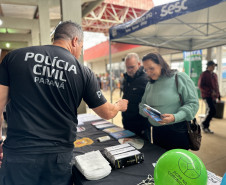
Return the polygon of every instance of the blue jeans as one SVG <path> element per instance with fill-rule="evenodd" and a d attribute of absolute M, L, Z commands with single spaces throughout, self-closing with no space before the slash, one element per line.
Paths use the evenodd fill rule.
<path fill-rule="evenodd" d="M 65 153 L 51 154 L 15 154 L 9 153 L 11 154 L 5 152 L 3 158 L 2 168 L 0 168 L 0 184 L 3 185 L 73 185 L 72 178 L 72 168 L 71 164 L 72 152 Z"/>

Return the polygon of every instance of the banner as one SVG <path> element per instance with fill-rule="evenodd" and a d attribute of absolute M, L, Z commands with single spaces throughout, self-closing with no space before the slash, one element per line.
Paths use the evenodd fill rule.
<path fill-rule="evenodd" d="M 225 79 L 226 79 L 226 63 L 222 63 L 222 78 Z"/>
<path fill-rule="evenodd" d="M 195 50 L 197 51 L 183 52 L 184 60 L 184 70 L 186 74 L 188 74 L 194 83 L 197 89 L 197 91 L 200 99 L 200 91 L 198 87 L 198 81 L 199 77 L 202 72 L 202 50 Z"/>

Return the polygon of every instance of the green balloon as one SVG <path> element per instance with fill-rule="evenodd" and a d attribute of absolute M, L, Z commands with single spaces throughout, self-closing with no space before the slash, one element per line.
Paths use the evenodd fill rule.
<path fill-rule="evenodd" d="M 208 176 L 207 175 L 207 171 L 203 162 L 199 159 L 200 158 L 191 152 L 183 149 L 174 149 L 169 151 L 168 151 L 161 156 L 158 161 L 155 167 L 154 172 L 154 177 L 155 185 L 207 185 Z"/>

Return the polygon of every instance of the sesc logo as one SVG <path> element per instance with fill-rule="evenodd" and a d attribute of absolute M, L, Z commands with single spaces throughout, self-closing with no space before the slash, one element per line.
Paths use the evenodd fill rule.
<path fill-rule="evenodd" d="M 181 11 L 181 10 L 185 10 L 188 8 L 184 5 L 187 0 L 181 0 L 183 1 L 179 1 L 174 4 L 172 4 L 168 6 L 168 4 L 162 7 L 160 16 L 163 17 L 169 14 L 173 14 L 174 12 L 178 12 L 177 13 Z"/>

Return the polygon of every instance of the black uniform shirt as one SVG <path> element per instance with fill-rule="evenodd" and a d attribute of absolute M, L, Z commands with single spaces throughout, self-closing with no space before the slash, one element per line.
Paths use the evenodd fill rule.
<path fill-rule="evenodd" d="M 4 58 L 0 66 L 0 84 L 9 86 L 9 95 L 10 101 L 7 106 L 8 124 L 7 138 L 4 144 L 4 148 L 9 151 L 14 151 L 26 153 L 43 153 L 62 152 L 71 150 L 76 137 L 77 115 L 77 110 L 82 98 L 83 98 L 90 108 L 95 108 L 107 102 L 102 94 L 95 76 L 90 69 L 80 64 L 72 54 L 67 50 L 61 47 L 50 45 L 45 46 L 37 46 L 19 49 L 11 52 Z"/>

